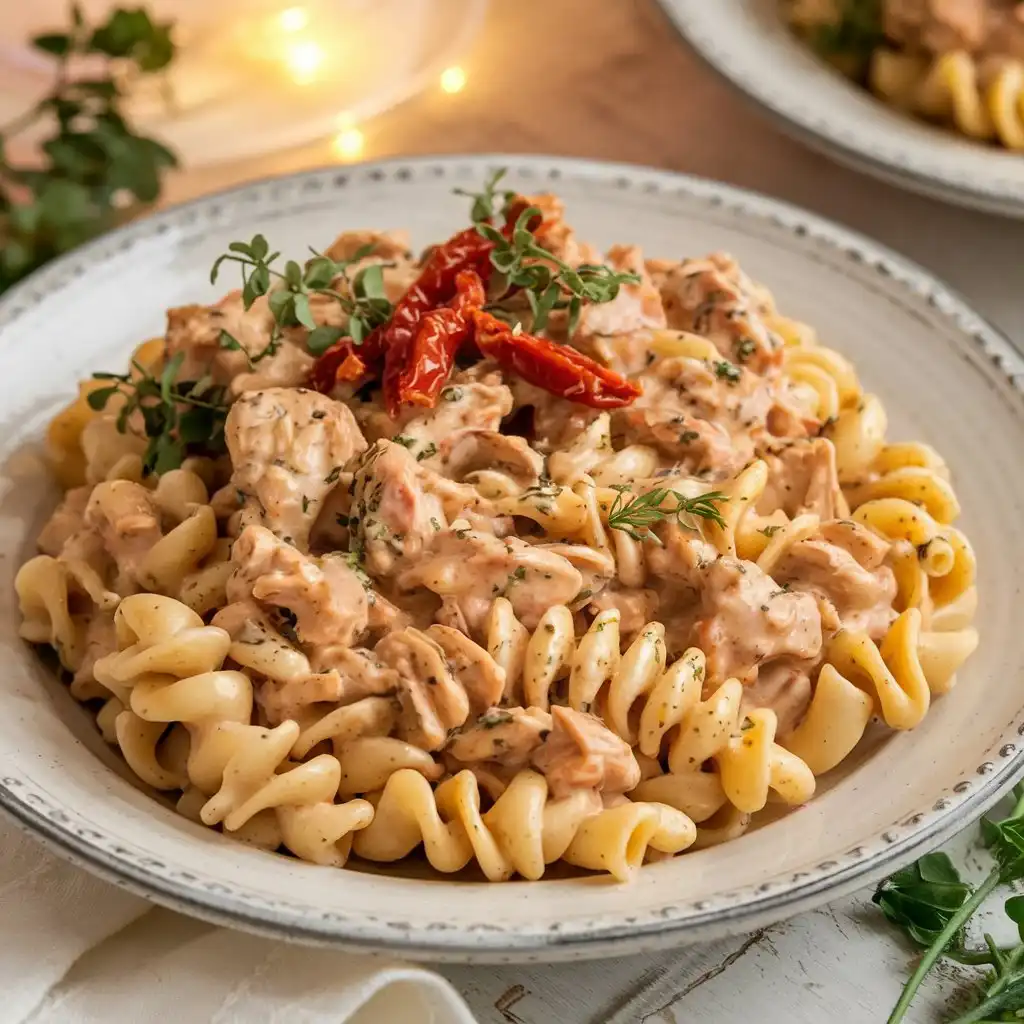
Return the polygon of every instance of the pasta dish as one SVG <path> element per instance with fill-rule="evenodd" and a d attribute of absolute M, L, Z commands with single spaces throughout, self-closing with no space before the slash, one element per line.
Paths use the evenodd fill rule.
<path fill-rule="evenodd" d="M 1019 0 L 784 0 L 785 15 L 794 28 L 815 50 L 847 74 L 863 83 L 884 101 L 900 109 L 949 126 L 974 139 L 995 143 L 1012 150 L 1024 150 L 1024 3 Z"/>
<path fill-rule="evenodd" d="M 977 645 L 975 563 L 943 459 L 925 443 L 888 441 L 884 405 L 862 389 L 852 364 L 776 308 L 772 295 L 723 254 L 684 259 L 646 258 L 636 245 L 618 244 L 602 255 L 576 236 L 557 197 L 503 191 L 500 172 L 471 201 L 470 226 L 414 256 L 403 233 L 349 230 L 303 263 L 282 258 L 262 235 L 230 244 L 210 275 L 238 274 L 239 287 L 215 303 L 170 309 L 164 336 L 139 345 L 125 373 L 97 372 L 49 426 L 48 449 L 65 494 L 15 581 L 26 641 L 53 647 L 74 697 L 95 709 L 98 728 L 144 785 L 169 795 L 182 815 L 261 847 L 324 865 L 401 861 L 417 851 L 438 872 L 477 871 L 489 880 L 539 879 L 555 861 L 627 880 L 645 863 L 739 837 L 768 804 L 802 805 L 876 720 L 897 731 L 915 728 Z"/>

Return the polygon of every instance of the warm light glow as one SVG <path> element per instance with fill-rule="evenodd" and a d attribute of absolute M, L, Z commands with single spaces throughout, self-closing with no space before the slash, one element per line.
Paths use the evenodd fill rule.
<path fill-rule="evenodd" d="M 443 91 L 449 94 L 454 94 L 460 92 L 465 86 L 467 79 L 467 75 L 464 69 L 458 66 L 453 66 L 445 69 L 440 76 L 440 84 Z"/>
<path fill-rule="evenodd" d="M 325 54 L 322 48 L 318 43 L 311 41 L 305 41 L 289 45 L 286 50 L 285 59 L 294 79 L 300 83 L 309 82 L 314 78 L 318 69 L 323 62 Z"/>
<path fill-rule="evenodd" d="M 309 19 L 306 10 L 301 7 L 292 7 L 286 9 L 280 13 L 278 20 L 280 26 L 283 31 L 292 33 L 300 31 L 306 27 Z"/>
<path fill-rule="evenodd" d="M 349 160 L 357 158 L 362 154 L 365 141 L 363 132 L 353 126 L 342 130 L 335 136 L 332 143 L 334 151 L 340 158 Z"/>

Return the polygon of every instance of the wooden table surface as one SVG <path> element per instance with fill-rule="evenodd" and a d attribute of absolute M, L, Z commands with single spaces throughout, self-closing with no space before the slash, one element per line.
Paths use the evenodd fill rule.
<path fill-rule="evenodd" d="M 492 0 L 484 32 L 463 62 L 468 78 L 465 89 L 452 97 L 435 88 L 361 128 L 365 138 L 365 160 L 400 154 L 470 152 L 552 153 L 648 164 L 725 180 L 801 204 L 870 234 L 936 270 L 1017 341 L 1024 342 L 1024 311 L 1008 268 L 1020 267 L 1024 226 L 953 208 L 901 192 L 837 166 L 781 135 L 773 124 L 704 68 L 682 43 L 652 0 Z M 674 953 L 588 965 L 525 968 L 443 967 L 485 1024 L 676 1022 L 746 1024 L 751 1020 L 808 1024 L 830 1021 L 858 1024 L 884 1020 L 913 961 L 913 952 L 881 924 L 865 893 L 748 937 Z M 340 161 L 326 141 L 241 164 L 182 171 L 171 181 L 166 198 L 173 202 L 253 178 Z M 950 972 L 934 980 L 909 1019 L 919 1024 L 942 1019 L 941 1008 L 959 979 Z M 178 918 L 177 928 L 207 927 Z"/>

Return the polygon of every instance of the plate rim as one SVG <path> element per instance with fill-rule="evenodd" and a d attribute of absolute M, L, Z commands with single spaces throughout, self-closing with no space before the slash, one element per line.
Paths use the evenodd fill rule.
<path fill-rule="evenodd" d="M 933 795 L 933 806 L 862 840 L 862 845 L 791 877 L 776 877 L 761 886 L 728 890 L 715 897 L 732 905 L 702 911 L 680 900 L 631 923 L 608 924 L 608 919 L 573 922 L 572 930 L 517 932 L 460 925 L 446 930 L 400 927 L 380 918 L 316 920 L 277 901 L 243 898 L 244 890 L 225 895 L 154 871 L 115 851 L 116 840 L 77 835 L 57 806 L 46 807 L 49 796 L 29 778 L 0 777 L 0 808 L 67 859 L 156 902 L 214 922 L 295 941 L 352 949 L 385 950 L 418 959 L 467 961 L 547 959 L 592 958 L 744 932 L 856 890 L 902 866 L 947 839 L 998 800 L 1024 773 L 1024 715 L 1004 727 L 971 777 Z M 421 182 L 429 172 L 442 184 L 446 175 L 481 173 L 500 166 L 556 185 L 561 177 L 601 183 L 628 191 L 676 194 L 762 222 L 827 247 L 932 306 L 960 337 L 991 362 L 1016 399 L 1024 397 L 1024 360 L 1002 333 L 931 272 L 864 235 L 797 206 L 749 190 L 687 174 L 630 164 L 559 156 L 488 153 L 404 157 L 261 178 L 173 206 L 105 235 L 47 265 L 0 297 L 0 331 L 33 305 L 35 297 L 61 290 L 98 263 L 116 260 L 135 246 L 178 226 L 194 226 L 202 213 L 209 215 L 255 191 L 283 186 L 320 192 L 332 182 L 339 189 L 365 181 Z"/>
<path fill-rule="evenodd" d="M 817 126 L 811 124 L 791 107 L 775 101 L 769 89 L 739 73 L 727 62 L 720 60 L 693 30 L 692 14 L 686 9 L 691 0 L 655 0 L 655 6 L 675 33 L 706 68 L 791 138 L 857 172 L 871 176 L 891 186 L 907 190 L 934 200 L 1003 217 L 1024 220 L 1024 191 L 1008 182 L 1002 187 L 974 180 L 970 182 L 954 181 L 939 172 L 932 173 L 885 158 L 845 140 L 838 132 L 830 131 L 827 122 Z M 828 68 L 822 67 L 822 73 L 828 74 Z"/>

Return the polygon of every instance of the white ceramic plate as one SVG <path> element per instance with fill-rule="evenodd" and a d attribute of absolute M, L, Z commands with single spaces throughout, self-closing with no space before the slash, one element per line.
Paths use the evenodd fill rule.
<path fill-rule="evenodd" d="M 658 0 L 669 19 L 709 65 L 772 116 L 791 134 L 835 159 L 901 187 L 953 203 L 1024 219 L 1024 155 L 984 145 L 894 111 L 820 61 L 810 50 L 793 37 L 780 16 L 778 0 Z"/>
<path fill-rule="evenodd" d="M 1024 562 L 1024 476 L 1018 469 L 1024 441 L 1024 363 L 998 334 L 926 273 L 865 239 L 783 204 L 705 181 L 632 167 L 548 158 L 483 157 L 399 161 L 262 182 L 161 213 L 60 260 L 0 300 L 0 642 L 5 668 L 0 686 L 0 805 L 69 858 L 159 902 L 217 921 L 292 939 L 441 959 L 543 961 L 627 953 L 752 929 L 865 885 L 939 843 L 987 807 L 1024 767 L 1023 631 L 1019 626 L 1020 565 Z M 856 360 L 864 382 L 887 401 L 893 438 L 921 438 L 941 449 L 951 466 L 981 565 L 981 647 L 952 693 L 938 701 L 920 729 L 877 740 L 827 777 L 813 803 L 730 844 L 646 867 L 628 888 L 594 877 L 499 885 L 316 867 L 249 848 L 186 821 L 132 786 L 116 758 L 38 656 L 17 638 L 17 615 L 11 581 L 56 497 L 37 452 L 45 421 L 93 368 L 120 368 L 135 341 L 161 332 L 165 307 L 215 298 L 206 274 L 226 242 L 261 231 L 294 256 L 349 226 L 409 227 L 417 246 L 445 236 L 466 222 L 466 203 L 449 189 L 477 185 L 491 167 L 508 164 L 517 187 L 560 191 L 582 236 L 602 244 L 626 239 L 664 257 L 731 249 L 750 272 L 772 286 L 784 311 L 817 325 L 824 339 Z"/>

